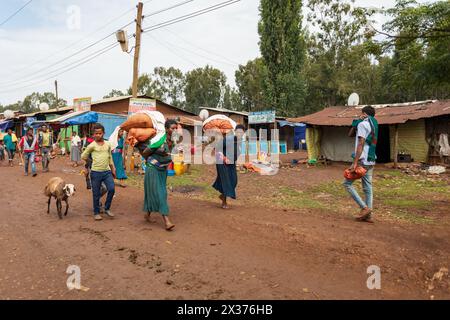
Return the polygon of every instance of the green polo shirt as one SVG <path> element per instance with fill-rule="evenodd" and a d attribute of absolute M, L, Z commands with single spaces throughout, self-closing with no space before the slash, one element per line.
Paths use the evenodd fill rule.
<path fill-rule="evenodd" d="M 113 165 L 113 161 L 111 151 L 111 145 L 105 140 L 103 145 L 99 145 L 95 141 L 88 145 L 88 146 L 85 150 L 82 155 L 82 160 L 87 160 L 91 154 L 93 162 L 91 170 L 93 171 L 100 172 L 111 171 L 110 165 Z"/>

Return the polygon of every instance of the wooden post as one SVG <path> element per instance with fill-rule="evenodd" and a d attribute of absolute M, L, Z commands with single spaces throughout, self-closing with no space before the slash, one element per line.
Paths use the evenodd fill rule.
<path fill-rule="evenodd" d="M 59 103 L 58 90 L 58 83 L 56 79 L 55 81 L 55 85 L 56 101 L 56 110 L 59 111 L 59 105 L 58 101 Z"/>
<path fill-rule="evenodd" d="M 138 92 L 138 88 L 139 66 L 139 62 L 141 42 L 142 22 L 143 3 L 139 2 L 137 7 L 136 30 L 136 40 L 134 56 L 133 76 L 132 93 L 133 98 L 137 98 Z"/>
<path fill-rule="evenodd" d="M 272 141 L 276 140 L 275 139 L 275 137 L 271 135 L 271 140 L 269 146 L 269 153 L 271 157 L 272 155 Z M 279 135 L 275 134 L 275 133 L 277 129 L 277 122 L 275 117 L 274 126 L 274 131 L 273 131 L 276 136 L 276 138 L 278 141 L 279 144 Z"/>
<path fill-rule="evenodd" d="M 132 95 L 133 98 L 137 98 L 138 94 L 139 63 L 140 55 L 141 40 L 143 13 L 143 3 L 139 2 L 137 6 L 136 29 L 135 35 L 136 39 L 134 55 L 133 72 Z M 125 165 L 127 173 L 131 173 L 135 170 L 131 168 L 131 164 L 133 155 L 133 148 L 126 145 L 125 148 L 126 149 L 125 154 L 126 154 L 125 159 Z"/>
<path fill-rule="evenodd" d="M 398 125 L 397 123 L 394 127 L 394 149 L 393 147 L 394 155 L 394 168 L 397 168 L 398 164 Z"/>

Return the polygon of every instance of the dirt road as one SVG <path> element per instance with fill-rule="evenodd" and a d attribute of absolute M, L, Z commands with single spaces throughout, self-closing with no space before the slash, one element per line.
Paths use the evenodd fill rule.
<path fill-rule="evenodd" d="M 23 176 L 22 167 L 0 167 L 0 299 L 340 299 L 344 298 L 353 299 L 450 299 L 450 286 L 448 274 L 431 280 L 441 268 L 450 268 L 450 229 L 448 224 L 436 225 L 397 224 L 381 221 L 374 224 L 355 223 L 350 216 L 336 215 L 323 210 L 313 212 L 294 210 L 271 209 L 244 201 L 235 201 L 231 210 L 225 212 L 213 202 L 170 196 L 171 215 L 176 225 L 175 232 L 166 232 L 158 215 L 154 224 L 146 222 L 141 211 L 143 194 L 141 190 L 130 187 L 118 190 L 112 206 L 117 218 L 94 222 L 91 215 L 91 193 L 85 189 L 83 177 L 61 160 L 51 163 L 52 171 L 34 178 Z M 42 190 L 48 178 L 58 175 L 77 186 L 77 195 L 70 200 L 71 209 L 64 221 L 57 218 L 54 203 L 48 216 L 46 212 L 46 202 Z M 81 270 L 81 284 L 90 290 L 67 290 L 68 265 L 78 265 Z M 381 267 L 381 290 L 367 289 L 367 268 L 372 265 Z"/>

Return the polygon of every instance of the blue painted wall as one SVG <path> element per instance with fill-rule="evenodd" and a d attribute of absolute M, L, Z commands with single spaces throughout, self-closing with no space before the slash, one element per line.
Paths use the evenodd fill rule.
<path fill-rule="evenodd" d="M 105 138 L 108 139 L 117 126 L 121 125 L 122 123 L 126 121 L 127 117 L 126 115 L 107 114 L 99 113 L 98 114 L 98 123 L 102 124 L 105 128 Z"/>

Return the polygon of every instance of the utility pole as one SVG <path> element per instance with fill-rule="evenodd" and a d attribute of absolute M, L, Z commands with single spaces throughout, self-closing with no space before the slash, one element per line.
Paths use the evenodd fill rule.
<path fill-rule="evenodd" d="M 143 3 L 139 2 L 137 6 L 136 28 L 135 37 L 135 44 L 134 57 L 133 72 L 132 95 L 133 98 L 137 98 L 138 94 L 138 89 L 139 67 L 140 50 L 141 42 L 142 25 L 143 15 Z M 129 146 L 126 146 L 126 155 L 125 160 L 126 168 L 127 172 L 134 172 L 133 148 Z"/>
<path fill-rule="evenodd" d="M 59 111 L 59 105 L 58 90 L 58 83 L 56 79 L 55 81 L 55 85 L 56 101 L 56 110 Z"/>
<path fill-rule="evenodd" d="M 139 2 L 137 7 L 136 30 L 136 39 L 134 56 L 133 79 L 132 90 L 132 94 L 133 98 L 137 98 L 138 92 L 138 87 L 139 67 L 140 49 L 141 43 L 142 21 L 143 17 L 142 12 L 143 14 L 143 3 Z"/>

